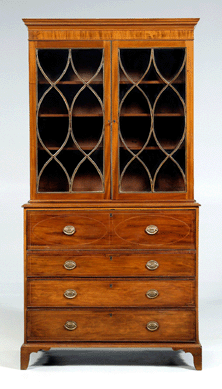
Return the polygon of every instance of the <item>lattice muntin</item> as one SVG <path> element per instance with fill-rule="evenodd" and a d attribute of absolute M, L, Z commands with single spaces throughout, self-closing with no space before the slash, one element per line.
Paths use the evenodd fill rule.
<path fill-rule="evenodd" d="M 119 49 L 119 162 L 119 192 L 185 192 L 187 183 L 186 176 L 186 146 L 186 87 L 185 78 L 186 56 L 186 50 L 182 48 L 178 49 L 152 49 Z M 179 54 L 180 59 L 176 65 L 174 62 L 174 75 L 167 74 L 167 67 L 160 71 L 161 63 L 156 60 L 155 56 L 164 57 L 166 61 L 168 55 L 174 55 L 175 51 Z M 170 108 L 171 100 L 178 101 L 179 112 L 173 113 L 172 118 L 169 113 L 161 113 L 161 108 L 158 104 L 167 92 L 170 98 L 167 102 Z M 141 135 L 140 144 L 143 143 L 139 149 L 139 151 L 135 150 L 131 143 L 126 139 L 128 137 L 127 128 L 123 129 L 123 120 L 127 120 L 132 131 L 133 122 L 135 121 L 135 127 L 131 136 L 135 137 L 134 142 Z M 173 131 L 167 124 L 170 122 L 174 132 L 173 148 L 158 139 L 157 133 L 162 131 L 162 135 L 165 131 L 165 143 L 168 135 Z M 126 100 L 135 90 L 135 106 L 127 106 L 131 112 L 130 117 L 127 119 L 127 107 Z M 142 172 L 144 184 L 138 190 L 136 187 L 136 176 Z M 135 57 L 132 63 L 132 69 L 127 70 L 127 60 L 133 52 Z M 147 59 L 145 69 L 141 72 L 141 60 L 146 52 Z M 147 122 L 142 118 L 142 126 L 139 125 L 140 118 L 137 112 L 143 112 Z M 156 124 L 162 120 L 161 128 Z M 139 106 L 141 99 L 143 107 Z M 125 65 L 123 60 L 125 55 Z"/>
<path fill-rule="evenodd" d="M 104 133 L 103 73 L 104 69 L 104 56 L 103 49 L 42 49 L 36 51 L 38 74 L 37 133 L 38 152 L 37 167 L 37 192 L 104 192 L 104 159 L 103 155 Z M 77 139 L 79 135 L 83 139 L 88 136 L 93 136 L 93 143 L 85 149 Z M 42 58 L 48 55 L 53 58 L 54 71 L 50 72 L 50 67 Z M 97 69 L 95 65 L 90 68 L 90 62 L 94 52 L 97 59 Z M 57 143 L 54 149 L 47 144 L 57 137 Z M 79 63 L 78 55 L 82 58 L 89 58 L 85 63 Z M 87 100 L 94 100 L 92 106 L 87 106 Z M 49 139 L 44 139 L 44 132 L 49 135 Z M 94 178 L 96 185 L 91 185 L 90 181 Z M 83 109 L 82 114 L 75 114 L 79 110 Z M 54 109 L 58 102 L 59 110 Z M 83 126 L 87 122 L 87 128 Z M 63 69 L 60 68 L 63 62 Z M 52 180 L 56 181 L 55 186 Z M 75 61 L 78 65 L 78 70 Z"/>

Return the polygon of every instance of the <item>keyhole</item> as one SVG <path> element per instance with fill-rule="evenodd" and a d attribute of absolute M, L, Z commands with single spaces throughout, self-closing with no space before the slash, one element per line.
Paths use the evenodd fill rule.
<path fill-rule="evenodd" d="M 110 284 L 110 288 L 112 288 L 112 286 L 114 285 Z"/>

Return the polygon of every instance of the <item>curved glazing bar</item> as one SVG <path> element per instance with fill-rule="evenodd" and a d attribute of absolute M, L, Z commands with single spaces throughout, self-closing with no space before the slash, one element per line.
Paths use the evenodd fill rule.
<path fill-rule="evenodd" d="M 137 70 L 134 62 L 131 70 L 129 65 L 125 69 L 123 63 L 132 63 L 132 58 L 137 58 L 136 54 L 138 49 L 119 49 L 119 88 L 120 92 L 119 105 L 119 145 L 132 156 L 124 161 L 120 154 L 119 187 L 119 192 L 135 192 L 132 173 L 130 172 L 135 160 L 140 164 L 141 168 L 145 170 L 149 184 L 145 185 L 151 189 L 146 191 L 152 192 L 170 190 L 166 180 L 170 180 L 171 186 L 170 191 L 186 191 L 186 173 L 180 163 L 176 160 L 175 155 L 184 146 L 184 142 L 186 138 L 186 107 L 185 98 L 176 86 L 177 84 L 185 87 L 185 80 L 182 75 L 186 65 L 186 52 L 184 48 L 174 49 L 161 49 L 154 48 L 150 49 L 141 49 L 138 51 Z M 126 116 L 136 118 L 150 117 L 150 125 L 148 129 L 145 125 L 143 131 L 146 135 L 146 142 L 144 139 L 137 143 L 143 144 L 140 148 L 131 146 L 138 133 L 137 128 L 132 127 L 123 130 L 121 120 Z M 166 117 L 171 119 L 171 133 L 173 133 L 175 138 L 171 144 L 164 145 L 164 140 L 159 139 L 156 133 L 155 120 L 160 117 Z M 145 72 L 141 74 L 139 53 L 143 51 L 149 52 L 149 59 L 146 52 L 147 66 Z M 158 180 L 160 183 L 161 169 L 166 166 L 169 160 L 175 167 L 162 178 L 163 185 L 156 184 L 158 175 Z M 179 133 L 176 123 L 177 117 L 184 117 L 184 121 L 182 135 L 178 135 Z M 127 180 L 127 175 L 131 183 L 126 190 L 124 189 L 122 183 Z M 137 192 L 144 192 L 143 185 Z M 165 64 L 168 68 L 163 67 L 166 57 L 168 62 Z M 130 134 L 124 140 L 123 131 L 125 135 Z M 162 72 L 159 70 L 158 65 L 162 68 Z M 131 135 L 132 143 L 128 140 Z M 127 88 L 125 86 L 126 82 L 129 84 Z M 163 64 L 159 60 L 163 59 Z M 133 92 L 137 90 L 137 95 Z M 145 105 L 143 99 L 147 101 Z M 169 129 L 165 129 L 166 134 Z M 132 188 L 128 188 L 131 184 Z"/>
<path fill-rule="evenodd" d="M 73 189 L 75 178 L 80 168 L 86 161 L 92 165 L 95 173 L 98 176 L 100 184 L 96 187 L 88 188 L 87 191 L 100 192 L 104 192 L 104 172 L 103 163 L 98 166 L 98 162 L 94 159 L 96 155 L 95 151 L 101 149 L 103 162 L 104 122 L 103 83 L 103 75 L 101 78 L 101 85 L 94 85 L 94 81 L 98 75 L 103 74 L 104 64 L 104 54 L 102 49 L 43 49 L 37 50 L 36 59 L 39 75 L 39 81 L 38 85 L 39 93 L 39 98 L 37 106 L 37 136 L 40 146 L 38 153 L 38 161 L 37 192 L 48 192 L 47 185 L 50 189 L 50 183 L 53 179 L 53 170 L 49 173 L 52 160 L 60 166 L 65 175 L 68 185 L 68 191 L 65 187 L 62 191 L 75 192 Z M 101 117 L 103 121 L 101 130 L 96 129 L 97 136 L 100 131 L 99 139 L 93 142 L 93 146 L 89 144 L 85 151 L 79 144 L 75 134 L 75 126 L 80 126 L 82 121 L 83 128 L 76 128 L 76 132 L 80 133 L 85 131 L 89 132 L 89 128 L 85 129 L 83 120 L 85 116 L 91 117 Z M 40 118 L 50 121 L 51 117 L 55 126 L 55 134 L 59 132 L 66 133 L 62 144 L 57 144 L 55 148 L 50 145 L 50 139 L 43 139 L 43 129 L 40 130 L 41 125 Z M 77 72 L 73 57 L 76 51 L 81 52 L 83 53 L 82 60 L 87 59 L 87 55 L 97 53 L 98 68 L 92 70 L 88 63 L 78 63 L 79 70 Z M 75 153 L 78 149 L 78 156 L 71 174 L 70 173 L 70 158 L 64 158 L 64 152 L 69 153 Z M 50 76 L 47 64 L 47 55 L 54 60 L 55 64 L 54 74 Z M 66 62 L 64 67 L 59 75 L 56 66 L 56 57 L 59 64 L 61 55 Z M 57 117 L 60 121 L 67 117 L 68 119 L 68 128 L 62 123 L 61 127 L 54 121 Z M 87 167 L 81 169 L 81 179 L 83 183 L 88 176 Z M 88 66 L 88 80 L 81 76 L 81 64 L 85 73 Z M 42 157 L 43 162 L 41 164 L 41 153 L 44 151 L 50 157 L 46 160 Z M 80 100 L 85 102 L 83 107 L 77 104 Z M 78 191 L 85 191 L 83 184 L 82 189 L 80 184 Z M 85 95 L 79 99 L 87 90 L 87 99 L 84 100 Z M 83 115 L 83 110 L 88 111 L 88 115 Z M 84 50 L 88 53 L 84 58 Z M 83 157 L 79 161 L 79 154 Z M 53 132 L 52 127 L 48 133 Z M 91 132 L 93 138 L 93 131 L 92 127 Z M 58 140 L 62 136 L 57 136 Z M 57 191 L 56 186 L 53 191 Z M 49 94 L 53 91 L 53 95 Z M 55 73 L 57 77 L 55 80 Z"/>

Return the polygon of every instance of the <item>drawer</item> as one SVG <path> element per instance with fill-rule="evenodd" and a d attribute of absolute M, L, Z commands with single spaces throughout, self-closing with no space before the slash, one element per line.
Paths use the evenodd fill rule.
<path fill-rule="evenodd" d="M 137 211 L 90 211 L 28 211 L 27 244 L 27 249 L 105 249 L 109 248 L 120 249 L 195 249 L 195 210 L 189 210 Z"/>
<path fill-rule="evenodd" d="M 162 249 L 166 248 L 179 249 L 195 249 L 195 239 L 196 235 L 195 230 L 195 210 L 169 210 L 155 211 L 128 212 L 117 212 L 113 213 L 112 222 L 112 245 L 118 248 L 126 248 L 134 246 L 137 249 Z"/>
<path fill-rule="evenodd" d="M 28 298 L 27 305 L 30 307 L 72 307 L 76 306 L 83 307 L 108 307 L 106 306 L 116 307 L 120 306 L 125 307 L 129 306 L 132 307 L 152 307 L 156 306 L 160 307 L 191 306 L 195 305 L 195 281 L 191 280 L 172 280 L 168 281 L 164 280 L 141 280 L 137 281 L 133 280 L 90 280 L 30 280 L 28 283 Z"/>
<path fill-rule="evenodd" d="M 53 248 L 62 249 L 83 248 L 87 249 L 92 247 L 105 248 L 109 247 L 110 229 L 110 216 L 109 212 L 89 211 L 85 212 L 75 211 L 28 211 L 27 214 L 28 225 L 27 232 L 27 244 L 28 248 L 34 247 L 37 248 Z M 74 230 L 65 229 L 68 226 L 74 227 Z"/>
<path fill-rule="evenodd" d="M 31 310 L 27 311 L 27 341 L 65 341 L 69 342 L 76 341 L 131 341 L 154 342 L 158 341 L 167 342 L 190 342 L 195 341 L 195 311 L 191 310 L 147 310 L 137 309 L 131 310 L 127 309 L 123 310 L 82 310 L 75 309 L 71 310 Z M 147 327 L 151 329 L 156 329 L 151 332 Z M 70 328 L 66 330 L 65 326 Z"/>
<path fill-rule="evenodd" d="M 143 255 L 138 253 L 130 254 L 115 254 L 111 252 L 107 254 L 102 254 L 94 252 L 90 254 L 87 252 L 79 254 L 66 252 L 66 254 L 59 252 L 48 251 L 46 252 L 40 252 L 32 253 L 27 255 L 27 276 L 34 276 L 48 277 L 53 276 L 78 277 L 160 277 L 190 277 L 195 276 L 195 253 L 189 252 L 184 253 L 171 251 L 163 252 L 150 252 Z"/>

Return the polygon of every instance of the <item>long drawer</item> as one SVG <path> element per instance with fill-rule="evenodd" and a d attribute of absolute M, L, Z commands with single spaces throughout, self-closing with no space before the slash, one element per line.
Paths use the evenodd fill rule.
<path fill-rule="evenodd" d="M 78 254 L 66 252 L 66 254 L 59 252 L 48 251 L 42 253 L 36 252 L 27 255 L 27 275 L 34 277 L 36 276 L 43 277 L 63 276 L 68 277 L 160 277 L 191 277 L 195 276 L 195 252 L 185 252 L 185 253 L 169 251 L 163 253 L 153 252 L 147 253 L 142 255 L 137 253 L 131 254 L 122 253 L 116 254 L 112 253 L 102 254 L 94 252 L 89 253 L 87 252 Z"/>
<path fill-rule="evenodd" d="M 136 280 L 94 280 L 90 279 L 86 280 L 40 280 L 31 280 L 28 283 L 28 298 L 27 305 L 30 307 L 72 307 L 76 306 L 81 307 L 150 307 L 176 307 L 193 306 L 195 303 L 195 281 L 191 280 Z"/>
<path fill-rule="evenodd" d="M 179 249 L 195 249 L 195 210 L 174 210 L 152 211 L 89 211 L 28 211 L 27 246 L 28 249 L 105 249 L 109 248 L 118 249 Z"/>
<path fill-rule="evenodd" d="M 158 341 L 171 342 L 190 342 L 195 341 L 195 311 L 191 310 L 141 310 L 143 309 L 123 310 L 86 310 L 75 309 L 71 310 L 31 310 L 27 311 L 27 341 L 65 341 L 69 342 L 76 341 L 133 341 L 154 342 Z"/>

